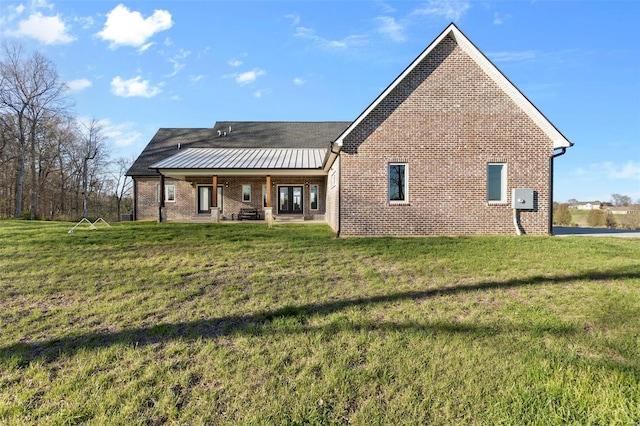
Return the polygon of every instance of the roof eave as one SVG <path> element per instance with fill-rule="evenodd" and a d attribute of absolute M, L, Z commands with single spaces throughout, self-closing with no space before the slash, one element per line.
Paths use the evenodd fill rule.
<path fill-rule="evenodd" d="M 337 142 L 332 142 L 329 149 L 327 152 L 325 159 L 323 163 L 323 170 L 327 173 L 329 172 L 340 152 L 343 146 L 335 144 Z"/>
<path fill-rule="evenodd" d="M 325 176 L 328 174 L 322 169 L 155 169 L 161 174 L 167 177 L 171 177 L 179 179 L 185 179 L 185 177 L 209 177 L 214 175 L 221 176 L 242 176 L 246 177 L 279 176 Z"/>

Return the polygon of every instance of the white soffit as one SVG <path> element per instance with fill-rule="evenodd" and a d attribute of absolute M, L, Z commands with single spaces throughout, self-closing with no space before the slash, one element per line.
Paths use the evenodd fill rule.
<path fill-rule="evenodd" d="M 573 145 L 562 134 L 499 70 L 452 22 L 399 76 L 398 76 L 350 126 L 339 136 L 334 144 L 342 148 L 344 138 L 364 120 L 396 86 L 402 82 L 406 76 L 432 52 L 435 47 L 439 45 L 444 38 L 451 35 L 461 49 L 471 57 L 474 61 L 532 120 L 553 142 L 553 149 L 567 148 Z"/>

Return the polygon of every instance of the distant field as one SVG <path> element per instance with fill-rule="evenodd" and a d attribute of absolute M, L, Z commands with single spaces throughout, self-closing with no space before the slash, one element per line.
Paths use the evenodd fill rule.
<path fill-rule="evenodd" d="M 0 424 L 358 424 L 634 425 L 640 423 L 640 245 L 636 239 L 528 237 L 334 238 L 327 227 L 318 225 L 210 224 L 125 223 L 94 230 L 80 228 L 70 235 L 67 231 L 73 224 L 3 220 L 0 224 Z"/>

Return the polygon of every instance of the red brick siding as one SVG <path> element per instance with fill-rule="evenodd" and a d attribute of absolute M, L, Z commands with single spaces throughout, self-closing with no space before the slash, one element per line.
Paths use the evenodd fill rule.
<path fill-rule="evenodd" d="M 176 201 L 165 201 L 167 220 L 183 220 L 190 218 L 196 214 L 196 192 L 189 182 L 166 178 L 165 185 L 175 185 L 176 189 L 175 194 Z M 159 178 L 136 178 L 137 192 L 137 209 L 136 216 L 137 220 L 157 220 L 159 215 L 158 188 L 160 182 Z"/>
<path fill-rule="evenodd" d="M 553 152 L 552 142 L 480 68 L 451 38 L 446 38 L 393 90 L 345 140 L 341 155 L 342 172 L 341 232 L 346 235 L 514 234 L 511 204 L 511 188 L 533 188 L 537 195 L 537 211 L 522 211 L 521 220 L 524 230 L 530 234 L 548 234 L 550 158 Z M 390 162 L 403 162 L 408 164 L 408 205 L 389 205 L 387 191 L 387 167 Z M 500 205 L 487 204 L 487 164 L 491 162 L 507 163 L 507 203 Z"/>
<path fill-rule="evenodd" d="M 263 210 L 262 186 L 266 184 L 266 177 L 232 177 L 218 176 L 218 185 L 223 187 L 223 201 L 217 205 L 222 204 L 222 219 L 231 219 L 236 216 L 241 208 L 253 207 Z M 324 176 L 318 177 L 272 177 L 271 198 L 273 213 L 277 215 L 277 185 L 303 185 L 303 212 L 305 219 L 311 219 L 324 220 L 326 191 Z M 176 184 L 176 202 L 165 201 L 167 220 L 172 221 L 189 221 L 198 216 L 197 209 L 197 186 L 202 185 L 212 186 L 212 177 L 192 178 L 188 177 L 186 181 L 182 181 L 169 178 L 165 179 L 165 185 Z M 158 220 L 158 207 L 157 192 L 160 178 L 137 178 L 137 220 Z M 317 210 L 310 210 L 310 185 L 319 185 L 319 204 Z M 251 184 L 251 201 L 247 202 L 242 201 L 242 185 Z M 309 183 L 308 188 L 304 183 Z"/>

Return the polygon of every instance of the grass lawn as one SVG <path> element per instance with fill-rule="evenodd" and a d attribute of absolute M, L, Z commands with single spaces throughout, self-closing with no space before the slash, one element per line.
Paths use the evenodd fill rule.
<path fill-rule="evenodd" d="M 127 223 L 94 230 L 80 228 L 68 235 L 69 223 L 0 221 L 0 424 L 371 424 L 637 425 L 640 421 L 640 243 L 637 239 L 528 237 L 334 238 L 328 227 L 316 225 L 210 224 Z"/>

